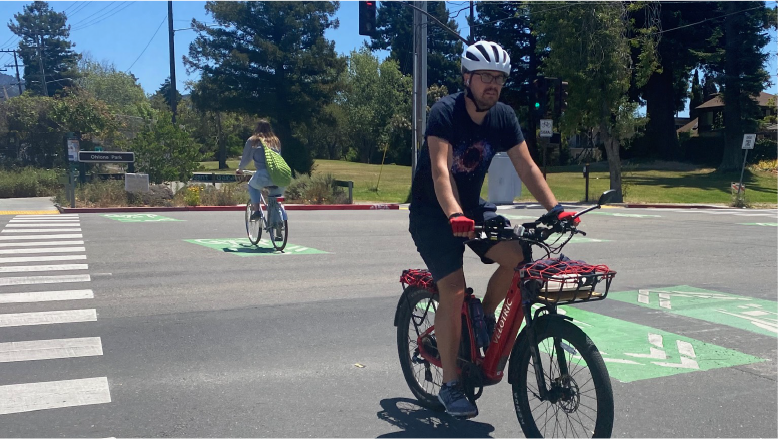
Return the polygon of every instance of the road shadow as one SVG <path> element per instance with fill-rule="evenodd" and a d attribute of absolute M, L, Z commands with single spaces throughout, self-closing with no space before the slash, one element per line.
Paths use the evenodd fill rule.
<path fill-rule="evenodd" d="M 234 253 L 257 254 L 261 254 L 284 253 L 276 251 L 273 247 L 260 247 L 246 244 L 242 244 L 237 247 L 233 247 L 223 248 L 223 252 L 228 253 Z"/>
<path fill-rule="evenodd" d="M 380 438 L 411 438 L 424 437 L 443 438 L 447 437 L 458 438 L 472 438 L 489 437 L 494 430 L 493 425 L 469 420 L 460 420 L 452 417 L 443 412 L 437 412 L 419 406 L 415 400 L 404 398 L 383 399 L 380 403 L 383 410 L 377 413 L 377 417 L 403 430 L 378 436 Z"/>

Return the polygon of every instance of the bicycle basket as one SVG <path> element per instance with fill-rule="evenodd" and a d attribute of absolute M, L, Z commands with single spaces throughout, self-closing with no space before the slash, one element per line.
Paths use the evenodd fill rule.
<path fill-rule="evenodd" d="M 522 293 L 528 295 L 527 299 L 548 304 L 570 303 L 580 301 L 600 300 L 606 297 L 616 273 L 605 265 L 594 265 L 578 260 L 572 260 L 561 254 L 559 259 L 545 259 L 531 262 L 520 269 L 522 284 Z M 601 291 L 595 291 L 598 286 Z"/>

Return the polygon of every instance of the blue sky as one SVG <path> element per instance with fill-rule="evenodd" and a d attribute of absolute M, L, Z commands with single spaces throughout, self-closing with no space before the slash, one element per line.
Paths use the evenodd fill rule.
<path fill-rule="evenodd" d="M 76 45 L 75 50 L 90 53 L 95 60 L 112 62 L 120 71 L 128 70 L 136 76 L 146 93 L 154 93 L 169 75 L 169 55 L 166 1 L 50 1 L 50 7 L 59 12 L 65 11 L 68 15 L 68 22 L 71 26 L 71 39 Z M 173 10 L 175 37 L 176 73 L 178 87 L 184 94 L 184 81 L 199 77 L 196 73 L 188 75 L 181 59 L 183 55 L 188 54 L 188 46 L 196 35 L 194 31 L 187 30 L 193 18 L 206 23 L 212 22 L 211 17 L 206 14 L 203 1 L 174 1 Z M 367 38 L 358 35 L 358 3 L 354 1 L 342 1 L 337 16 L 340 21 L 339 29 L 327 31 L 326 37 L 335 41 L 335 49 L 344 55 L 360 47 Z M 18 48 L 18 39 L 7 27 L 14 14 L 21 13 L 26 2 L 16 1 L 0 1 L 0 16 L 7 20 L 0 24 L 0 49 Z M 775 94 L 777 89 L 776 34 L 772 31 L 773 40 L 767 48 L 771 53 L 767 68 L 771 72 L 773 85 L 766 91 Z M 469 31 L 465 19 L 467 11 L 462 11 L 457 19 L 461 33 L 466 36 Z M 449 10 L 456 11 L 467 7 L 468 1 L 453 1 L 448 4 Z M 13 63 L 12 55 L 0 54 L 0 67 Z M 3 73 L 13 74 L 12 66 Z M 769 6 L 774 8 L 777 2 L 768 2 Z"/>

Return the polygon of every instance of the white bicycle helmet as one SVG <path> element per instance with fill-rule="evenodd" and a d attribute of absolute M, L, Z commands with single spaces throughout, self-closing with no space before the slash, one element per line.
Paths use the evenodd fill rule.
<path fill-rule="evenodd" d="M 506 51 L 496 43 L 482 40 L 474 43 L 474 44 L 465 48 L 461 58 L 461 64 L 463 71 L 471 72 L 481 70 L 488 70 L 499 71 L 509 76 L 511 70 L 510 57 Z"/>

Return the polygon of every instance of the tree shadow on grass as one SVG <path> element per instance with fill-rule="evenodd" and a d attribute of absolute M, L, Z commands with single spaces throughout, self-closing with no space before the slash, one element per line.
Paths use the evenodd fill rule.
<path fill-rule="evenodd" d="M 629 183 L 638 186 L 652 186 L 664 188 L 691 188 L 710 191 L 717 191 L 729 195 L 731 192 L 731 183 L 740 181 L 740 172 L 729 172 L 723 173 L 717 172 L 703 173 L 705 174 L 689 172 L 687 173 L 679 173 L 677 177 L 673 178 L 663 177 L 654 177 L 642 175 L 629 176 L 625 178 Z M 758 183 L 757 177 L 751 172 L 746 170 L 743 175 L 743 181 L 749 191 L 770 194 L 777 194 L 776 189 L 762 186 Z"/>
<path fill-rule="evenodd" d="M 380 403 L 383 410 L 377 413 L 377 417 L 401 429 L 402 430 L 377 436 L 383 438 L 442 437 L 462 438 L 479 437 L 489 437 L 494 430 L 493 425 L 469 420 L 459 420 L 450 416 L 444 412 L 437 412 L 418 406 L 415 400 L 404 398 L 383 399 Z"/>

